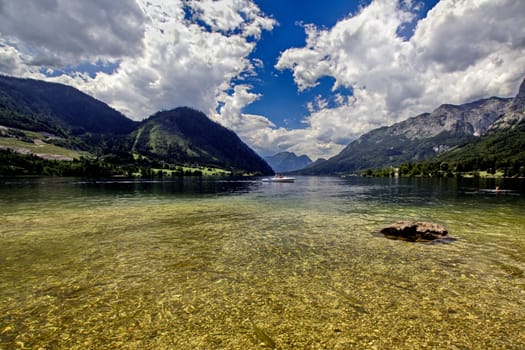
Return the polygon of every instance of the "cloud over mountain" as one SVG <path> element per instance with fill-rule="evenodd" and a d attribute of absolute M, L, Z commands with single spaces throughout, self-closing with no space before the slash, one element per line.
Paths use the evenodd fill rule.
<path fill-rule="evenodd" d="M 289 49 L 282 53 L 275 67 L 291 70 L 299 90 L 311 88 L 325 75 L 335 78 L 334 89 L 341 85 L 353 89 L 353 96 L 342 98 L 336 107 L 315 109 L 305 121 L 316 140 L 324 142 L 332 152 L 364 132 L 379 126 L 392 123 L 434 108 L 441 103 L 460 103 L 482 97 L 494 95 L 508 96 L 514 93 L 525 71 L 525 6 L 525 2 L 519 0 L 441 1 L 415 27 L 413 35 L 407 40 L 399 31 L 414 20 L 417 9 L 394 1 L 376 0 L 356 14 L 341 21 L 329 29 L 320 29 L 313 26 L 305 26 L 308 38 L 305 47 Z M 320 155 L 311 145 L 304 144 L 300 150 L 298 146 L 293 150 Z"/>
<path fill-rule="evenodd" d="M 329 27 L 301 23 L 306 37 L 304 46 L 288 47 L 271 60 L 261 61 L 256 51 L 258 43 L 278 27 L 279 18 L 263 13 L 255 0 L 123 0 L 119 1 L 47 0 L 0 0 L 0 73 L 56 81 L 72 85 L 100 99 L 134 119 L 142 119 L 157 111 L 185 105 L 200 110 L 240 135 L 243 140 L 262 154 L 290 151 L 315 158 L 332 156 L 361 134 L 379 126 L 390 124 L 435 108 L 442 103 L 462 103 L 484 97 L 514 95 L 525 72 L 525 2 L 521 0 L 442 0 L 426 13 L 420 1 L 372 0 Z M 308 102 L 301 128 L 287 129 L 273 122 L 280 116 L 244 112 L 245 108 L 264 97 L 253 82 L 261 71 L 274 69 L 285 78 L 289 72 L 299 95 L 312 91 L 328 77 L 333 83 L 331 91 L 319 93 Z"/>
<path fill-rule="evenodd" d="M 233 1 L 224 0 L 216 1 L 145 0 L 112 2 L 104 1 L 89 2 L 74 0 L 22 0 L 23 4 L 0 0 L 1 22 L 0 56 L 5 63 L 0 66 L 3 73 L 53 80 L 73 85 L 103 100 L 135 119 L 144 118 L 158 110 L 167 109 L 182 105 L 188 105 L 210 113 L 227 95 L 233 81 L 252 69 L 252 63 L 248 58 L 263 30 L 271 30 L 276 21 L 263 15 L 255 4 L 249 0 Z M 91 76 L 80 71 L 80 67 L 71 67 L 73 72 L 63 72 L 59 69 L 84 62 L 94 65 L 100 60 L 108 60 L 117 66 L 111 70 L 101 69 Z M 45 67 L 47 71 L 57 68 L 51 78 L 40 71 Z M 27 13 L 35 16 L 35 20 L 28 24 Z"/>

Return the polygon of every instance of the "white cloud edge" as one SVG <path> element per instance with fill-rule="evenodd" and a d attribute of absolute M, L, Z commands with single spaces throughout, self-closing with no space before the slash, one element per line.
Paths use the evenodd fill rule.
<path fill-rule="evenodd" d="M 318 103 L 323 97 L 318 97 L 310 103 L 310 114 L 306 119 L 310 130 L 317 140 L 330 140 L 338 145 L 356 138 L 364 132 L 383 125 L 387 125 L 435 108 L 442 103 L 463 103 L 479 98 L 493 96 L 512 96 L 524 75 L 525 61 L 525 30 L 525 20 L 521 14 L 525 12 L 525 3 L 518 0 L 477 0 L 475 7 L 471 2 L 457 1 L 441 1 L 418 23 L 413 36 L 407 42 L 397 34 L 397 28 L 413 19 L 408 2 L 402 6 L 394 1 L 376 0 L 353 16 L 340 21 L 331 29 L 318 29 L 313 26 L 306 26 L 308 38 L 305 47 L 286 50 L 279 59 L 276 68 L 292 70 L 299 91 L 315 86 L 324 75 L 336 78 L 335 86 L 353 87 L 355 97 L 329 110 Z M 304 143 L 304 153 L 324 155 Z M 456 36 L 449 34 L 451 23 L 462 23 L 455 32 Z M 496 39 L 512 29 L 511 39 L 504 41 Z M 451 52 L 452 57 L 439 57 L 439 52 Z"/>
<path fill-rule="evenodd" d="M 253 75 L 262 62 L 248 59 L 263 31 L 270 31 L 278 22 L 263 14 L 252 1 L 187 1 L 201 20 L 210 26 L 211 31 L 187 20 L 180 1 L 136 0 L 146 18 L 142 53 L 130 52 L 127 56 L 117 57 L 98 55 L 97 59 L 120 60 L 120 67 L 113 74 L 99 73 L 94 79 L 85 74 L 73 74 L 50 78 L 39 72 L 38 68 L 27 64 L 29 57 L 4 38 L 0 38 L 0 68 L 15 75 L 57 81 L 78 87 L 136 119 L 144 118 L 157 110 L 187 105 L 201 110 L 234 131 L 259 153 L 264 155 L 286 150 L 308 155 L 312 158 L 333 156 L 349 142 L 370 129 L 395 122 L 425 111 L 430 111 L 442 103 L 461 103 L 490 95 L 512 96 L 524 75 L 525 59 L 525 30 L 525 22 L 520 13 L 525 13 L 525 2 L 518 0 L 479 0 L 474 8 L 470 2 L 442 0 L 418 23 L 413 36 L 407 41 L 397 35 L 398 28 L 413 19 L 419 3 L 376 0 L 340 21 L 333 28 L 321 29 L 306 24 L 307 44 L 302 48 L 292 48 L 283 52 L 275 67 L 291 70 L 299 91 L 315 86 L 322 76 L 332 76 L 335 80 L 334 89 L 338 86 L 353 87 L 354 97 L 332 96 L 337 106 L 327 109 L 326 96 L 317 96 L 309 105 L 309 115 L 304 118 L 305 128 L 293 130 L 278 128 L 266 117 L 242 113 L 245 107 L 260 98 L 250 85 L 242 82 L 242 75 Z M 450 22 L 458 19 L 457 14 L 462 14 L 460 27 L 450 36 Z M 514 29 L 505 41 L 501 39 L 509 29 Z M 438 56 L 443 51 L 450 52 L 449 56 Z M 240 83 L 232 85 L 236 78 Z"/>

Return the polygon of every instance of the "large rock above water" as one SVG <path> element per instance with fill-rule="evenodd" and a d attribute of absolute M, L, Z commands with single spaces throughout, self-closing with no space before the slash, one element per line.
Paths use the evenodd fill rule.
<path fill-rule="evenodd" d="M 397 239 L 413 242 L 427 242 L 446 237 L 448 233 L 447 229 L 443 226 L 432 222 L 412 221 L 399 221 L 384 228 L 379 232 L 388 238 Z"/>

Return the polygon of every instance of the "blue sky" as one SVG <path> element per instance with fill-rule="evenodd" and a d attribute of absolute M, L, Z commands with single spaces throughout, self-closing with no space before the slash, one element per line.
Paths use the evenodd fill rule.
<path fill-rule="evenodd" d="M 318 87 L 301 93 L 297 92 L 291 71 L 279 71 L 274 67 L 281 52 L 291 47 L 299 47 L 304 45 L 306 36 L 303 24 L 313 24 L 320 27 L 331 27 L 340 20 L 357 10 L 358 1 L 304 1 L 298 7 L 295 1 L 283 1 L 261 0 L 256 2 L 264 12 L 274 17 L 280 23 L 270 32 L 264 33 L 261 40 L 258 44 L 251 57 L 259 58 L 265 63 L 264 68 L 259 71 L 259 81 L 253 81 L 254 89 L 263 95 L 261 99 L 246 107 L 245 112 L 249 113 L 266 115 L 278 126 L 297 128 L 304 127 L 300 121 L 309 113 L 306 104 L 314 98 L 316 94 L 328 95 L 333 79 L 327 78 L 322 81 Z"/>
<path fill-rule="evenodd" d="M 315 99 L 315 96 L 320 95 L 328 97 L 332 95 L 333 77 L 324 77 L 319 80 L 319 86 L 299 93 L 296 88 L 291 71 L 280 71 L 274 67 L 281 52 L 291 47 L 299 47 L 304 46 L 306 38 L 304 25 L 312 24 L 321 28 L 330 28 L 343 19 L 358 12 L 359 8 L 369 5 L 371 1 L 346 1 L 342 0 L 330 1 L 291 1 L 255 0 L 263 12 L 275 18 L 279 24 L 270 32 L 265 32 L 251 56 L 263 60 L 265 69 L 259 70 L 259 76 L 252 82 L 254 90 L 262 94 L 261 99 L 244 108 L 246 113 L 260 114 L 265 115 L 277 125 L 290 128 L 302 128 L 306 126 L 301 121 L 308 113 L 307 103 Z M 417 11 L 418 18 L 424 17 L 429 10 L 436 4 L 437 0 L 421 1 L 421 10 Z M 403 35 L 410 37 L 417 21 L 413 21 L 411 25 L 404 28 Z M 341 87 L 336 91 L 346 95 L 352 95 L 352 89 Z"/>
<path fill-rule="evenodd" d="M 158 111 L 185 105 L 203 111 L 212 119 L 233 130 L 263 157 L 285 150 L 308 155 L 313 159 L 331 157 L 365 132 L 432 110 L 444 103 L 459 104 L 490 96 L 514 96 L 525 73 L 525 0 L 364 0 L 358 1 L 234 0 L 0 0 L 0 74 L 49 80 L 71 85 L 107 103 L 132 119 L 141 120 Z"/>

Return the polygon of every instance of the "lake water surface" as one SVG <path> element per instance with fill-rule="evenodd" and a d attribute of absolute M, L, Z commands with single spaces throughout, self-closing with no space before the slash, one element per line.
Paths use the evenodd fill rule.
<path fill-rule="evenodd" d="M 264 183 L 257 179 L 188 178 L 162 181 L 136 180 L 89 181 L 76 179 L 0 179 L 0 349 L 401 349 L 525 349 L 525 185 L 523 180 L 388 179 L 317 177 L 301 177 L 293 184 Z M 373 234 L 392 222 L 405 219 L 430 220 L 446 226 L 456 241 L 448 244 L 421 244 L 390 240 Z M 496 184 L 506 191 L 493 193 Z"/>

